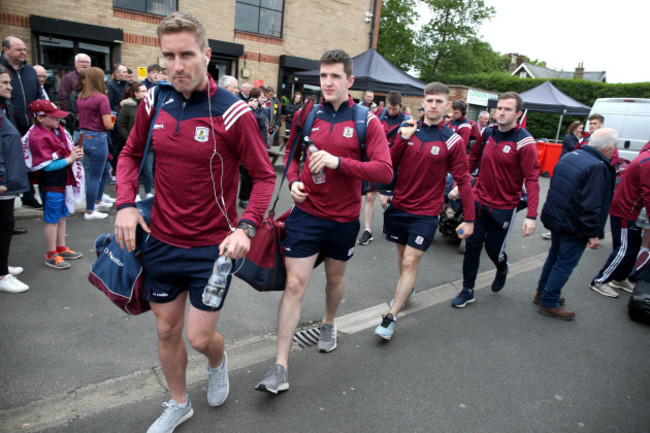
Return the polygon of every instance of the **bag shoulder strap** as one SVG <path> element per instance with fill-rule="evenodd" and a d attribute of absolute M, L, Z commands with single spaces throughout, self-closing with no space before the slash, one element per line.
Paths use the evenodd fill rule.
<path fill-rule="evenodd" d="M 138 176 L 139 177 L 143 169 L 145 162 L 145 158 L 149 148 L 154 127 L 156 120 L 162 106 L 166 100 L 171 91 L 172 87 L 171 84 L 158 84 L 154 89 L 154 104 L 155 108 L 154 115 L 150 123 L 150 126 L 145 147 L 143 154 L 143 157 Z"/>
<path fill-rule="evenodd" d="M 355 127 L 359 143 L 361 150 L 361 160 L 363 161 L 367 160 L 366 149 L 367 127 L 369 108 L 365 106 L 361 106 L 357 104 L 353 108 L 355 115 L 354 117 L 355 121 Z"/>

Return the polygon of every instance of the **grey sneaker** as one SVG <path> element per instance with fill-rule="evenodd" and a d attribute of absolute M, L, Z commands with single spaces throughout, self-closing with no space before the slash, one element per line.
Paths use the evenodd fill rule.
<path fill-rule="evenodd" d="M 208 383 L 207 396 L 208 402 L 210 406 L 221 406 L 225 401 L 229 392 L 229 384 L 227 368 L 227 356 L 224 350 L 222 365 L 213 369 L 208 366 L 207 369 Z"/>
<path fill-rule="evenodd" d="M 50 258 L 46 258 L 45 263 L 46 266 L 56 269 L 66 269 L 70 267 L 70 264 L 64 261 L 63 257 L 59 254 L 55 254 Z"/>
<path fill-rule="evenodd" d="M 599 286 L 592 282 L 590 285 L 590 288 L 595 291 L 605 296 L 615 298 L 619 297 L 619 294 L 608 284 L 610 283 L 605 283 Z"/>
<path fill-rule="evenodd" d="M 161 403 L 165 409 L 160 417 L 151 425 L 147 431 L 147 433 L 172 433 L 176 427 L 193 416 L 193 409 L 188 395 L 187 398 L 187 403 L 186 407 L 180 409 L 178 402 L 170 399 L 168 402 Z"/>
<path fill-rule="evenodd" d="M 320 333 L 318 344 L 318 349 L 320 352 L 327 353 L 333 351 L 337 346 L 337 336 L 336 325 L 331 325 L 323 324 L 319 327 Z"/>
<path fill-rule="evenodd" d="M 629 293 L 633 292 L 636 286 L 637 285 L 633 283 L 627 279 L 620 281 L 613 280 L 608 283 L 611 287 L 623 290 Z"/>
<path fill-rule="evenodd" d="M 280 391 L 285 391 L 289 389 L 288 374 L 284 367 L 278 364 L 274 364 L 266 374 L 263 380 L 258 383 L 255 390 L 267 392 L 275 395 Z"/>

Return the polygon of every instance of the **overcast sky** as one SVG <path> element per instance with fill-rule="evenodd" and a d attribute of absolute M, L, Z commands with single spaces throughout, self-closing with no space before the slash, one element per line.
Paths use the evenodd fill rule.
<path fill-rule="evenodd" d="M 513 52 L 525 55 L 530 58 L 546 61 L 547 67 L 560 70 L 573 70 L 582 61 L 586 71 L 606 71 L 608 83 L 650 81 L 650 56 L 647 51 L 650 40 L 647 21 L 649 7 L 645 1 L 620 0 L 614 1 L 592 0 L 588 2 L 569 0 L 519 1 L 508 0 L 485 0 L 486 4 L 495 7 L 496 13 L 492 20 L 483 25 L 480 31 L 482 40 L 489 42 L 493 49 L 503 54 Z"/>

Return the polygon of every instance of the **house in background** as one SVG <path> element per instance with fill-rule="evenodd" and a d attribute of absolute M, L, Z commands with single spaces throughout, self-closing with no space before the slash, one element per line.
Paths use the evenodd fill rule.
<path fill-rule="evenodd" d="M 566 79 L 582 79 L 595 82 L 606 82 L 606 71 L 585 71 L 582 62 L 576 67 L 574 71 L 559 71 L 539 65 L 534 65 L 527 62 L 522 62 L 511 71 L 511 75 L 523 78 L 532 78 L 551 79 L 555 78 Z"/>

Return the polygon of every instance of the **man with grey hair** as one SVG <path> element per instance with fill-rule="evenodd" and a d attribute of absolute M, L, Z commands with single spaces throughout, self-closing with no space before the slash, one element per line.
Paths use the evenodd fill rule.
<path fill-rule="evenodd" d="M 38 99 L 51 100 L 47 92 L 44 87 L 47 80 L 47 72 L 43 66 L 39 65 L 34 65 L 33 67 L 37 75 L 39 86 Z"/>
<path fill-rule="evenodd" d="M 74 69 L 64 75 L 61 79 L 58 96 L 58 104 L 61 110 L 68 111 L 68 102 L 69 96 L 78 81 L 79 70 L 91 68 L 91 59 L 87 54 L 79 53 L 74 57 Z"/>
<path fill-rule="evenodd" d="M 480 111 L 477 121 L 479 125 L 480 131 L 481 135 L 487 126 L 489 122 L 489 113 L 486 111 L 482 111 L 481 113 Z"/>
<path fill-rule="evenodd" d="M 242 83 L 239 88 L 240 90 L 237 96 L 241 99 L 247 103 L 248 103 L 249 99 L 250 89 L 251 91 L 251 85 L 248 83 Z"/>
<path fill-rule="evenodd" d="M 220 78 L 218 82 L 218 86 L 223 88 L 227 90 L 235 95 L 237 95 L 239 88 L 237 79 L 234 77 L 229 75 L 225 75 Z"/>
<path fill-rule="evenodd" d="M 589 146 L 566 154 L 555 166 L 548 193 L 541 215 L 541 220 L 545 227 L 551 231 L 551 246 L 539 280 L 533 302 L 538 304 L 538 313 L 564 320 L 573 320 L 576 312 L 563 308 L 564 299 L 561 295 L 561 291 L 580 259 L 586 247 L 597 250 L 604 235 L 604 229 L 613 195 L 615 182 L 615 170 L 609 161 L 618 142 L 618 134 L 612 128 L 604 128 L 594 132 Z"/>

